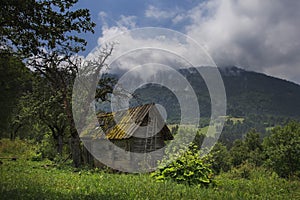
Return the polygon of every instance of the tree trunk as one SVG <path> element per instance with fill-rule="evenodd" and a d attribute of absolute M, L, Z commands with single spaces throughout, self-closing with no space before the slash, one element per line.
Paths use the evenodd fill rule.
<path fill-rule="evenodd" d="M 19 124 L 15 129 L 11 131 L 10 136 L 10 140 L 13 140 L 11 141 L 15 140 L 17 134 L 19 130 L 22 126 L 22 124 Z"/>
<path fill-rule="evenodd" d="M 58 136 L 57 143 L 57 153 L 61 155 L 62 155 L 63 151 L 63 135 L 59 134 Z"/>
<path fill-rule="evenodd" d="M 80 138 L 77 131 L 73 117 L 72 110 L 70 103 L 68 100 L 66 92 L 66 89 L 63 94 L 64 104 L 64 106 L 68 121 L 70 129 L 71 137 L 71 149 L 73 164 L 75 168 L 81 167 L 82 164 L 81 159 L 81 151 Z"/>
<path fill-rule="evenodd" d="M 88 140 L 84 141 L 83 152 L 83 157 L 84 163 L 88 164 L 91 167 L 95 166 L 94 165 L 94 159 L 92 155 L 89 151 L 90 149 L 91 151 L 91 141 L 86 141 Z"/>
<path fill-rule="evenodd" d="M 81 158 L 81 148 L 79 135 L 78 135 L 76 131 L 76 135 L 72 135 L 71 138 L 71 148 L 72 158 L 74 166 L 74 167 L 78 168 L 79 167 L 82 165 Z"/>

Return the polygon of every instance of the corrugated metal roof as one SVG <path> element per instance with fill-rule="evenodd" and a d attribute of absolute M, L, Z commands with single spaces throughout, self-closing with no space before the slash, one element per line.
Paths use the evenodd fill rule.
<path fill-rule="evenodd" d="M 126 139 L 132 137 L 137 128 L 140 126 L 143 121 L 143 120 L 152 107 L 156 104 L 153 103 L 152 104 L 148 104 L 131 108 L 127 110 L 124 110 L 111 113 L 102 113 L 97 115 L 100 125 L 102 129 L 105 133 L 107 139 Z M 170 132 L 166 125 L 165 126 L 162 130 L 166 140 L 174 139 Z M 116 124 L 114 120 L 115 119 L 117 119 L 118 123 Z"/>
<path fill-rule="evenodd" d="M 100 125 L 102 125 L 102 128 L 105 132 L 107 138 L 110 139 L 124 139 L 129 138 L 133 136 L 134 132 L 142 122 L 144 118 L 154 104 L 148 104 L 140 106 L 131 108 L 127 110 L 124 110 L 111 113 L 99 114 L 98 117 Z M 118 124 L 115 124 L 114 119 L 118 119 Z"/>

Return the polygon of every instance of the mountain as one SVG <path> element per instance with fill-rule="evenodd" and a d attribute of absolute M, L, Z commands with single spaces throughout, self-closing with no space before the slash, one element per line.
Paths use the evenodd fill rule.
<path fill-rule="evenodd" d="M 280 116 L 298 118 L 300 117 L 300 86 L 294 83 L 260 73 L 249 71 L 232 66 L 233 67 L 223 67 L 219 69 L 224 83 L 227 99 L 227 115 L 237 117 L 243 117 L 251 115 L 263 115 Z M 132 104 L 153 102 L 158 103 L 165 107 L 168 114 L 168 122 L 177 122 L 180 118 L 180 109 L 178 101 L 174 94 L 168 89 L 166 87 L 154 84 L 147 84 L 147 85 L 135 91 L 135 95 L 139 97 L 138 101 L 134 100 L 131 101 Z M 191 85 L 197 96 L 202 117 L 209 117 L 211 107 L 209 93 L 204 80 L 194 67 L 187 69 L 179 69 L 179 71 Z M 199 67 L 197 69 L 208 74 L 213 71 L 213 67 Z"/>

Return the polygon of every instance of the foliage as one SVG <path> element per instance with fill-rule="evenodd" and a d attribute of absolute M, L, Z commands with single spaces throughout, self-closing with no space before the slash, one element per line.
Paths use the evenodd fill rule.
<path fill-rule="evenodd" d="M 1 139 L 0 142 L 0 155 L 4 157 L 23 157 L 27 158 L 26 155 L 28 155 L 28 151 L 30 151 L 34 149 L 34 145 L 29 141 L 19 140 L 21 139 L 17 138 L 13 141 L 12 141 L 8 139 Z"/>
<path fill-rule="evenodd" d="M 12 121 L 16 112 L 19 99 L 26 92 L 31 90 L 31 80 L 32 76 L 29 69 L 27 69 L 23 63 L 22 63 L 18 57 L 10 55 L 6 55 L 2 53 L 2 50 L 0 50 L 0 92 L 1 90 L 0 99 L 1 110 L 0 119 L 1 123 L 0 124 L 0 137 L 9 137 L 13 139 L 15 137 L 14 132 L 21 127 L 15 125 Z"/>
<path fill-rule="evenodd" d="M 267 158 L 266 162 L 266 166 L 270 167 L 282 177 L 296 176 L 300 177 L 300 123 L 292 122 L 287 125 L 283 127 L 277 127 L 272 130 L 272 135 L 264 140 L 263 144 Z"/>
<path fill-rule="evenodd" d="M 1 45 L 7 54 L 19 54 L 29 66 L 37 72 L 40 77 L 46 78 L 46 83 L 42 81 L 44 89 L 48 90 L 52 93 L 47 95 L 49 101 L 43 102 L 45 96 L 41 94 L 39 101 L 34 101 L 34 103 L 41 103 L 41 106 L 34 106 L 43 124 L 44 122 L 52 132 L 53 138 L 58 141 L 58 152 L 62 153 L 63 137 L 67 124 L 69 128 L 69 132 L 71 136 L 71 148 L 75 167 L 81 166 L 81 148 L 78 134 L 74 124 L 71 105 L 71 95 L 73 83 L 81 61 L 75 55 L 85 48 L 86 42 L 80 35 L 80 33 L 92 32 L 95 25 L 91 20 L 89 10 L 85 9 L 78 9 L 74 8 L 78 0 L 66 0 L 62 1 L 52 0 L 26 0 L 22 1 L 16 0 L 11 1 L 1 1 L 0 32 L 0 39 Z M 48 124 L 45 118 L 52 122 L 55 121 L 55 123 Z M 53 113 L 49 109 L 49 107 L 55 108 Z M 45 115 L 42 119 L 40 114 Z M 38 109 L 44 106 L 44 109 Z M 63 125 L 59 123 L 63 121 Z"/>
<path fill-rule="evenodd" d="M 227 146 L 222 145 L 222 143 L 216 143 L 213 148 L 210 152 L 211 159 L 208 161 L 211 163 L 211 167 L 214 171 L 214 172 L 218 174 L 221 172 L 226 172 L 230 170 L 231 166 L 231 157 L 229 152 L 226 147 Z"/>
<path fill-rule="evenodd" d="M 86 41 L 74 33 L 88 32 L 93 31 L 94 24 L 91 20 L 89 10 L 85 9 L 71 9 L 76 4 L 77 0 L 66 0 L 62 1 L 52 0 L 11 0 L 9 1 L 1 0 L 0 31 L 0 39 L 1 45 L 18 49 L 21 54 L 28 57 L 42 53 L 43 51 L 58 50 L 62 53 L 66 51 L 78 52 L 83 49 L 86 44 Z"/>
<path fill-rule="evenodd" d="M 230 175 L 231 173 L 232 178 L 239 178 L 250 179 L 251 172 L 255 169 L 255 166 L 247 161 L 244 162 L 240 165 L 237 167 L 232 169 Z"/>
<path fill-rule="evenodd" d="M 235 140 L 231 149 L 230 148 L 231 161 L 233 166 L 238 166 L 242 164 L 243 162 L 247 161 L 256 166 L 260 166 L 263 162 L 265 158 L 264 159 L 264 154 L 260 138 L 260 134 L 255 131 L 256 130 L 251 130 L 251 131 L 247 133 L 244 139 L 245 140 Z"/>
<path fill-rule="evenodd" d="M 243 161 L 247 160 L 249 157 L 249 152 L 247 147 L 243 141 L 241 140 L 235 140 L 233 146 L 230 150 L 230 153 L 232 158 L 232 162 L 233 166 L 237 166 L 243 163 Z"/>
<path fill-rule="evenodd" d="M 51 144 L 54 143 L 52 151 L 56 151 L 61 154 L 63 149 L 63 144 L 66 139 L 68 126 L 66 116 L 64 112 L 63 105 L 63 100 L 61 92 L 54 92 L 47 87 L 46 87 L 49 83 L 46 78 L 41 77 L 36 74 L 35 75 L 32 82 L 32 92 L 27 94 L 20 98 L 19 103 L 18 119 L 15 123 L 23 127 L 21 130 L 24 131 L 24 127 L 27 127 L 28 137 L 34 139 L 40 143 L 49 132 L 51 136 L 51 142 L 48 138 L 48 140 Z M 33 127 L 40 127 L 44 129 L 39 131 L 35 134 L 29 133 L 33 131 Z"/>
<path fill-rule="evenodd" d="M 155 172 L 151 175 L 157 179 L 155 180 L 161 181 L 168 180 L 172 180 L 178 183 L 182 183 L 190 185 L 198 185 L 207 186 L 213 183 L 213 174 L 208 164 L 205 164 L 201 158 L 200 160 L 200 153 L 195 145 L 193 145 L 186 151 L 180 151 L 180 157 L 169 164 L 165 166 L 161 167 Z"/>
<path fill-rule="evenodd" d="M 57 156 L 58 152 L 56 150 L 56 145 L 51 136 L 52 135 L 46 134 L 45 134 L 42 141 L 39 143 L 38 148 L 38 153 L 40 153 L 42 157 L 42 158 L 46 158 L 52 160 Z"/>

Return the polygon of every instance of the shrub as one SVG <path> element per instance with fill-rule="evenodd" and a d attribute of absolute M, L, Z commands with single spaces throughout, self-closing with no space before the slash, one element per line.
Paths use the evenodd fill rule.
<path fill-rule="evenodd" d="M 50 134 L 45 134 L 40 144 L 39 145 L 37 154 L 41 153 L 42 158 L 46 158 L 50 160 L 54 160 L 54 159 L 57 155 L 56 146 Z"/>
<path fill-rule="evenodd" d="M 31 161 L 41 161 L 42 159 L 42 154 L 40 153 L 36 153 L 31 156 Z"/>
<path fill-rule="evenodd" d="M 299 157 L 300 151 L 300 123 L 292 122 L 284 127 L 277 127 L 272 130 L 272 135 L 268 138 L 265 139 L 263 144 L 267 158 L 265 165 L 269 167 L 275 171 L 279 176 L 286 178 L 294 176 L 300 177 L 300 155 Z"/>
<path fill-rule="evenodd" d="M 241 165 L 237 167 L 232 169 L 230 173 L 232 177 L 233 178 L 237 178 L 250 179 L 250 176 L 252 172 L 255 168 L 255 166 L 247 161 L 241 164 Z"/>
<path fill-rule="evenodd" d="M 217 143 L 210 152 L 211 159 L 209 161 L 211 164 L 211 166 L 215 173 L 219 174 L 221 172 L 226 172 L 230 170 L 231 168 L 231 158 L 229 153 L 226 147 L 220 143 Z"/>
<path fill-rule="evenodd" d="M 151 175 L 156 178 L 157 181 L 172 180 L 178 183 L 182 183 L 190 185 L 195 185 L 207 186 L 213 183 L 213 175 L 212 171 L 209 166 L 209 165 L 204 163 L 203 159 L 200 159 L 200 153 L 197 149 L 197 146 L 193 145 L 186 151 L 180 151 L 180 157 L 169 164 L 162 167 L 159 167 L 157 171 Z"/>
<path fill-rule="evenodd" d="M 32 141 L 25 140 L 21 140 L 17 138 L 15 140 L 5 139 L 1 139 L 0 142 L 0 152 L 1 156 L 5 157 L 30 158 L 31 158 L 32 153 L 34 150 L 36 146 L 34 145 Z"/>

